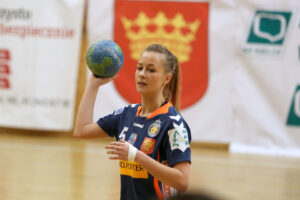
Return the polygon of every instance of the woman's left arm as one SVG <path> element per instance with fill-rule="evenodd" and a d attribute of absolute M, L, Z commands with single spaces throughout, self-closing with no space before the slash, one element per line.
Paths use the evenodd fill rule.
<path fill-rule="evenodd" d="M 153 176 L 162 182 L 182 192 L 186 191 L 189 185 L 190 167 L 190 162 L 181 162 L 176 164 L 172 167 L 166 166 L 153 159 L 143 152 L 137 149 L 135 157 L 135 161 L 139 163 L 144 168 Z M 124 141 L 119 142 L 112 142 L 105 148 L 108 149 L 108 154 L 110 154 L 109 159 L 114 160 L 128 160 L 129 144 Z"/>
<path fill-rule="evenodd" d="M 151 175 L 155 177 L 162 182 L 182 192 L 186 191 L 189 185 L 190 167 L 190 163 L 188 162 L 181 162 L 176 164 L 172 167 L 166 166 L 153 159 L 140 150 L 138 150 L 136 154 L 136 156 L 135 160 L 145 168 Z"/>

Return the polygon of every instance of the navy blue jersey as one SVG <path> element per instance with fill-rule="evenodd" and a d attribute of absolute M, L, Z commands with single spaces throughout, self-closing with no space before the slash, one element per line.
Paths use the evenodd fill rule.
<path fill-rule="evenodd" d="M 163 164 L 167 165 L 171 167 L 180 162 L 191 162 L 191 152 L 190 148 L 191 134 L 188 126 L 182 117 L 170 103 L 166 103 L 155 111 L 148 117 L 144 117 L 138 116 L 142 108 L 140 104 L 134 105 L 130 105 L 115 111 L 111 114 L 99 119 L 97 123 L 109 136 L 114 137 L 118 140 L 123 139 L 127 141 L 137 148 L 145 153 L 149 156 Z M 120 160 L 121 188 L 121 200 L 132 200 L 163 199 L 174 194 L 174 189 L 164 184 L 147 172 L 139 163 Z"/>

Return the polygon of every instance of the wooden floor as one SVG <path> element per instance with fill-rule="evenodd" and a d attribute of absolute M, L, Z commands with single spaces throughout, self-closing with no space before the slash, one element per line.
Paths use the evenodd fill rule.
<path fill-rule="evenodd" d="M 108 200 L 119 199 L 119 175 L 118 162 L 108 160 L 104 149 L 105 144 L 110 140 L 86 140 L 40 134 L 14 134 L 1 132 L 0 137 L 0 200 Z M 300 200 L 300 159 L 290 158 L 241 155 L 232 155 L 225 151 L 215 150 L 193 147 L 192 152 L 192 167 L 191 182 L 189 191 L 195 191 L 209 193 L 230 200 Z"/>

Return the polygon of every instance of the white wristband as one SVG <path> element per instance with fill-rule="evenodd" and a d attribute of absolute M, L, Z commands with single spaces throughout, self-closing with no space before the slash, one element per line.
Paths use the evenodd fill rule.
<path fill-rule="evenodd" d="M 137 150 L 134 146 L 129 143 L 127 144 L 129 144 L 128 157 L 128 161 L 133 162 L 131 161 L 135 161 L 136 154 Z"/>

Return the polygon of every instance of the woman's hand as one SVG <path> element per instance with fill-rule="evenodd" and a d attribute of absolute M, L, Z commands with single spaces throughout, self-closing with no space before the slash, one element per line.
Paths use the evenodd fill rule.
<path fill-rule="evenodd" d="M 112 142 L 108 144 L 105 148 L 106 149 L 108 149 L 107 154 L 110 154 L 109 159 L 114 160 L 123 160 L 128 161 L 128 157 L 130 146 L 130 144 L 123 140 L 120 140 L 120 142 Z"/>
<path fill-rule="evenodd" d="M 117 77 L 117 74 L 112 77 L 108 78 L 100 78 L 96 77 L 93 75 L 91 76 L 89 80 L 89 84 L 93 87 L 96 87 L 97 88 L 113 80 Z"/>

